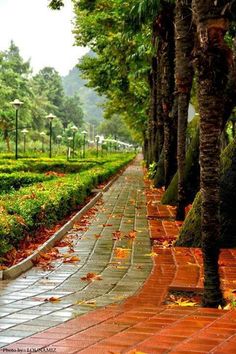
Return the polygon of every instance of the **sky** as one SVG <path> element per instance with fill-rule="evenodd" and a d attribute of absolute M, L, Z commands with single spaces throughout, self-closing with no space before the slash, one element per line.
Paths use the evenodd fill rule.
<path fill-rule="evenodd" d="M 30 60 L 31 66 L 35 74 L 46 66 L 54 67 L 60 74 L 64 76 L 78 63 L 78 59 L 88 51 L 88 48 L 77 47 L 73 46 L 74 42 L 72 31 L 73 27 L 72 22 L 74 17 L 70 0 L 64 0 L 65 6 L 59 11 L 53 11 L 48 8 L 49 0 L 0 0 L 0 50 L 5 50 L 9 48 L 11 39 L 19 47 L 21 56 L 26 60 Z"/>

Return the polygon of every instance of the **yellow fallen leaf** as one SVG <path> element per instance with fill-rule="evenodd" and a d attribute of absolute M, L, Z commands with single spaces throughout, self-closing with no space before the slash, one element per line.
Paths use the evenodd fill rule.
<path fill-rule="evenodd" d="M 195 263 L 187 262 L 188 265 L 195 266 L 199 266 Z"/>
<path fill-rule="evenodd" d="M 125 266 L 116 266 L 116 269 L 127 269 L 127 267 Z"/>
<path fill-rule="evenodd" d="M 184 301 L 181 299 L 177 300 L 176 299 L 175 304 L 176 304 L 183 307 L 192 307 L 196 305 L 198 304 L 196 302 L 192 302 L 188 300 L 184 300 Z"/>
<path fill-rule="evenodd" d="M 80 300 L 74 303 L 76 304 L 73 305 L 80 305 L 92 307 L 96 307 L 96 301 L 87 300 L 87 301 L 84 300 L 80 301 Z"/>
<path fill-rule="evenodd" d="M 80 258 L 77 256 L 71 256 L 69 257 L 64 259 L 63 262 L 64 263 L 71 263 L 80 261 Z"/>
<path fill-rule="evenodd" d="M 232 307 L 230 303 L 227 304 L 227 305 L 223 307 L 223 310 L 228 310 L 232 309 Z"/>
<path fill-rule="evenodd" d="M 148 254 L 145 254 L 145 256 L 154 257 L 158 255 L 157 253 L 153 252 L 152 252 Z"/>

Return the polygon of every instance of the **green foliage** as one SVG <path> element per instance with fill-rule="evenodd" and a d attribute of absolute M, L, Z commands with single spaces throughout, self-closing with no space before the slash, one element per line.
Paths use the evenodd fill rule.
<path fill-rule="evenodd" d="M 4 193 L 8 193 L 12 191 L 17 190 L 24 186 L 29 185 L 36 183 L 45 181 L 54 178 L 54 176 L 52 175 L 47 175 L 39 174 L 24 172 L 20 171 L 22 172 L 18 173 L 20 172 L 8 174 L 4 173 L 0 173 L 0 194 Z"/>
<path fill-rule="evenodd" d="M 22 124 L 26 124 L 30 121 L 30 116 L 28 110 L 30 103 L 30 93 L 28 83 L 30 72 L 30 67 L 29 62 L 24 62 L 20 55 L 18 47 L 12 42 L 11 43 L 9 49 L 3 52 L 0 52 L 0 130 L 2 131 L 3 137 L 9 143 L 9 139 L 14 129 L 15 119 L 15 111 L 10 102 L 17 98 L 21 99 L 23 101 L 24 97 L 24 104 L 21 110 L 20 116 Z M 9 151 L 9 144 L 8 149 Z"/>
<path fill-rule="evenodd" d="M 62 0 L 51 0 L 49 4 L 49 7 L 54 10 L 59 10 L 62 9 L 60 8 L 64 6 L 64 1 Z"/>
<path fill-rule="evenodd" d="M 87 86 L 87 80 L 84 80 L 81 76 L 81 71 L 75 66 L 69 73 L 68 75 L 62 78 L 63 85 L 66 95 L 71 96 L 77 96 L 79 95 L 81 103 L 83 107 L 84 117 L 85 121 L 91 122 L 93 124 L 98 125 L 103 119 L 103 110 L 101 106 L 104 102 L 104 98 L 100 96 L 93 90 Z M 88 55 L 92 56 L 94 54 L 90 51 Z"/>
<path fill-rule="evenodd" d="M 155 176 L 157 167 L 157 163 L 155 162 L 154 162 L 150 164 L 148 170 L 148 175 L 147 173 L 148 178 L 153 179 Z"/>
<path fill-rule="evenodd" d="M 136 131 L 136 137 L 142 138 L 145 127 L 145 122 L 148 109 L 150 93 L 148 77 L 150 71 L 151 49 L 151 33 L 148 27 L 144 27 L 142 31 L 138 33 L 124 31 L 125 20 L 127 19 L 135 2 L 133 1 L 110 1 L 103 0 L 94 2 L 92 7 L 84 6 L 86 2 L 80 2 L 76 3 L 75 10 L 76 16 L 75 31 L 77 45 L 88 45 L 96 54 L 96 56 L 87 56 L 80 62 L 79 67 L 88 83 L 89 87 L 93 87 L 100 95 L 104 95 L 106 98 L 104 105 L 104 114 L 105 118 L 113 118 L 115 114 L 121 116 L 132 131 Z"/>
<path fill-rule="evenodd" d="M 37 75 L 32 76 L 32 71 L 29 62 L 25 62 L 22 58 L 18 47 L 12 41 L 7 51 L 0 51 L 0 136 L 5 142 L 8 153 L 12 148 L 10 143 L 15 137 L 15 110 L 10 102 L 17 98 L 21 100 L 23 104 L 19 111 L 19 138 L 21 145 L 23 137 L 20 131 L 24 128 L 28 128 L 27 141 L 33 144 L 41 140 L 40 131 L 49 132 L 49 123 L 46 117 L 50 112 L 54 113 L 57 117 L 53 122 L 53 139 L 56 140 L 56 136 L 62 133 L 62 129 L 72 122 L 78 126 L 82 126 L 83 116 L 83 112 L 80 100 L 78 95 L 71 97 L 66 96 L 62 83 L 62 79 L 59 74 L 54 68 L 48 67 L 43 68 Z"/>
<path fill-rule="evenodd" d="M 36 229 L 42 226 L 51 226 L 77 208 L 85 199 L 91 191 L 94 186 L 104 181 L 128 163 L 134 156 L 133 154 L 114 154 L 109 161 L 103 160 L 104 163 L 90 169 L 88 174 L 86 171 L 72 175 L 70 174 L 60 178 L 55 178 L 51 180 L 34 184 L 28 187 L 23 187 L 19 190 L 9 194 L 5 194 L 0 197 L 0 233 L 1 237 L 0 248 L 0 254 L 1 256 L 9 249 L 13 246 L 17 246 L 20 240 L 24 238 L 30 231 L 31 235 Z"/>

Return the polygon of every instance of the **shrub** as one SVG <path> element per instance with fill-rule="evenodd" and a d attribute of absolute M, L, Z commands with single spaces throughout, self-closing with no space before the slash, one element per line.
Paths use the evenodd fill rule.
<path fill-rule="evenodd" d="M 20 190 L 7 194 L 1 196 L 0 201 L 1 218 L 0 219 L 0 233 L 2 242 L 0 245 L 0 256 L 4 254 L 5 250 L 12 246 L 17 246 L 20 240 L 28 233 L 32 233 L 42 226 L 51 226 L 77 208 L 85 199 L 89 194 L 94 186 L 99 183 L 103 182 L 129 162 L 134 156 L 130 154 L 126 154 L 119 159 L 120 160 L 107 162 L 102 165 L 90 169 L 89 172 L 85 171 L 78 174 L 73 174 L 60 178 L 54 179 L 22 188 Z"/>

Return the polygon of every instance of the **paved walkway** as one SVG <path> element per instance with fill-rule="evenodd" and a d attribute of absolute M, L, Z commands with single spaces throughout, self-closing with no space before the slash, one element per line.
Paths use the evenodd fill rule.
<path fill-rule="evenodd" d="M 201 353 L 236 353 L 236 312 L 196 307 L 169 306 L 166 302 L 166 297 L 169 290 L 189 290 L 202 291 L 202 261 L 200 249 L 174 248 L 169 246 L 177 235 L 180 225 L 173 220 L 173 208 L 160 205 L 162 190 L 152 189 L 147 181 L 144 185 L 140 163 L 136 160 L 115 183 L 105 195 L 103 200 L 78 224 L 74 228 L 59 245 L 60 255 L 46 271 L 36 267 L 14 281 L 1 281 L 1 304 L 0 335 L 1 351 L 54 351 L 58 353 L 112 354 L 125 353 L 173 353 L 178 354 Z M 223 285 L 226 290 L 234 289 L 236 282 L 236 250 L 223 250 L 220 261 Z M 71 263 L 71 257 L 75 257 L 75 262 Z M 148 223 L 150 228 L 150 236 L 148 230 Z"/>

